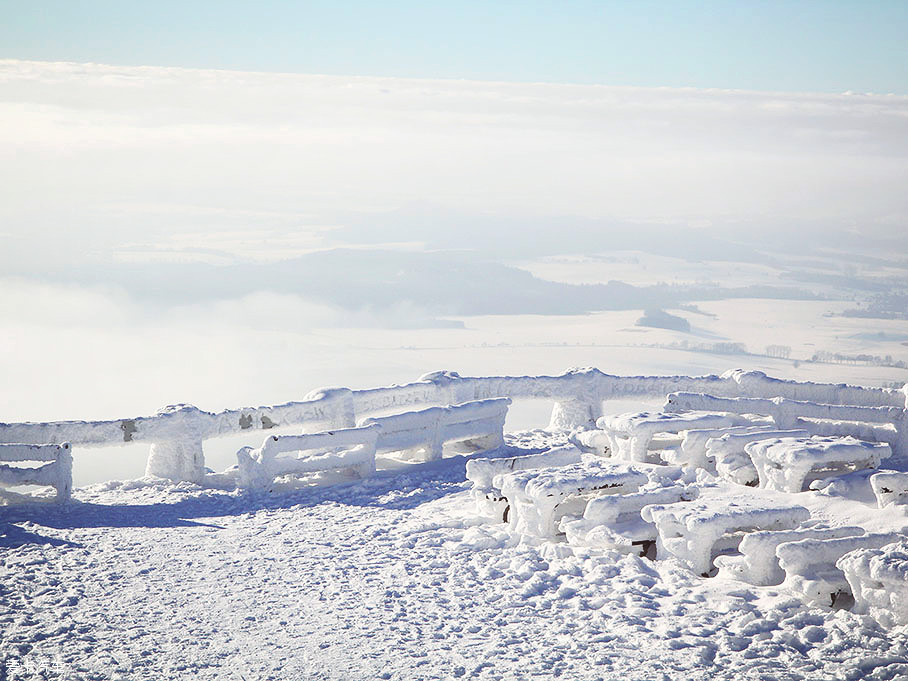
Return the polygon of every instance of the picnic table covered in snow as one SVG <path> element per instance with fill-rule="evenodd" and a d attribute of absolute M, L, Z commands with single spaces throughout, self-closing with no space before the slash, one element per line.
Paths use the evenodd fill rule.
<path fill-rule="evenodd" d="M 868 614 L 886 627 L 908 625 L 908 537 L 898 541 L 876 548 L 865 548 L 850 552 L 837 561 L 836 565 L 844 574 L 851 588 L 855 603 L 855 611 Z"/>
<path fill-rule="evenodd" d="M 648 447 L 657 433 L 676 433 L 696 429 L 713 429 L 747 425 L 760 425 L 760 422 L 739 414 L 702 412 L 671 413 L 642 411 L 601 417 L 597 422 L 597 426 L 605 431 L 609 439 L 612 456 L 638 461 L 648 461 Z"/>
<path fill-rule="evenodd" d="M 657 543 L 657 554 L 660 559 L 673 556 L 685 563 L 697 574 L 708 574 L 713 566 L 713 559 L 717 553 L 736 548 L 745 531 L 794 529 L 811 517 L 809 511 L 803 507 L 760 497 L 738 494 L 734 495 L 709 497 L 689 502 L 643 507 L 641 514 L 644 519 L 654 523 L 658 532 Z"/>
<path fill-rule="evenodd" d="M 512 529 L 541 537 L 550 537 L 556 535 L 556 522 L 565 515 L 581 515 L 590 499 L 603 494 L 621 494 L 635 491 L 651 480 L 646 472 L 635 464 L 591 461 L 553 469 L 529 470 L 496 475 L 493 485 L 507 498 L 510 510 L 508 520 Z"/>
<path fill-rule="evenodd" d="M 560 528 L 571 545 L 616 550 L 627 553 L 645 554 L 654 541 L 657 533 L 653 524 L 643 519 L 640 513 L 643 507 L 653 504 L 666 504 L 694 500 L 700 492 L 696 485 L 673 484 L 651 488 L 645 488 L 633 493 L 601 496 L 591 500 L 587 505 L 582 518 L 567 516 L 561 519 Z"/>
<path fill-rule="evenodd" d="M 851 437 L 828 437 L 814 436 L 809 438 L 786 437 L 767 439 L 747 444 L 745 448 L 758 472 L 761 487 L 786 492 L 799 492 L 803 490 L 806 478 L 812 474 L 818 477 L 826 477 L 856 470 L 878 468 L 881 460 L 892 456 L 889 444 L 864 442 Z"/>
<path fill-rule="evenodd" d="M 806 539 L 780 544 L 776 549 L 779 565 L 785 573 L 784 587 L 796 593 L 809 603 L 828 606 L 834 605 L 840 595 L 848 593 L 850 588 L 843 566 L 859 568 L 846 562 L 838 564 L 844 557 L 856 551 L 879 549 L 894 542 L 906 539 L 900 532 L 875 532 L 855 536 Z M 902 588 L 894 590 L 901 600 L 907 597 L 903 583 Z"/>
<path fill-rule="evenodd" d="M 551 448 L 544 452 L 514 457 L 478 458 L 466 462 L 466 478 L 472 483 L 471 494 L 479 513 L 485 516 L 506 519 L 503 514 L 508 510 L 508 500 L 494 484 L 495 478 L 503 473 L 545 468 L 553 468 L 580 463 L 582 459 L 582 452 L 572 444 Z"/>

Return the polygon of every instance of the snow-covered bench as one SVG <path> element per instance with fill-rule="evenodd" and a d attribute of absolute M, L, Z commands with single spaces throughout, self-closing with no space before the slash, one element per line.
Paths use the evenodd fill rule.
<path fill-rule="evenodd" d="M 711 473 L 716 473 L 715 460 L 707 448 L 707 444 L 711 439 L 715 439 L 726 434 L 748 434 L 773 430 L 773 426 L 769 424 L 714 428 L 704 428 L 685 430 L 680 433 L 682 438 L 679 449 L 666 457 L 669 463 L 683 466 L 687 468 L 706 470 Z"/>
<path fill-rule="evenodd" d="M 661 559 L 672 557 L 678 558 L 698 574 L 708 575 L 713 567 L 713 559 L 719 554 L 737 549 L 743 533 L 761 530 L 775 530 L 794 529 L 811 517 L 809 511 L 804 507 L 741 495 L 703 498 L 693 502 L 664 505 L 645 506 L 641 512 L 643 519 L 654 523 L 658 532 L 657 543 L 657 557 Z"/>
<path fill-rule="evenodd" d="M 861 535 L 865 532 L 862 528 L 854 526 L 830 528 L 813 527 L 789 530 L 751 532 L 743 536 L 738 548 L 739 554 L 717 556 L 714 562 L 717 568 L 719 577 L 736 579 L 758 586 L 778 585 L 785 579 L 785 573 L 779 565 L 776 549 L 780 544 L 807 539 L 831 539 Z"/>
<path fill-rule="evenodd" d="M 908 538 L 877 548 L 866 548 L 847 553 L 836 562 L 836 567 L 843 572 L 850 587 L 855 602 L 853 611 L 869 615 L 886 627 L 908 625 Z"/>
<path fill-rule="evenodd" d="M 804 430 L 773 430 L 756 430 L 744 432 L 730 432 L 717 437 L 708 439 L 706 443 L 707 459 L 713 463 L 717 475 L 722 479 L 742 485 L 751 486 L 757 486 L 759 482 L 759 476 L 750 456 L 746 453 L 745 448 L 749 443 L 765 439 L 777 437 L 807 437 L 808 433 Z"/>
<path fill-rule="evenodd" d="M 859 549 L 877 549 L 905 538 L 897 533 L 873 533 L 856 536 L 831 539 L 808 539 L 780 544 L 776 549 L 780 567 L 785 573 L 783 586 L 796 592 L 807 602 L 819 605 L 832 606 L 841 595 L 850 593 L 849 584 L 842 569 L 837 566 L 837 561 L 846 554 Z"/>
<path fill-rule="evenodd" d="M 701 412 L 675 413 L 655 412 L 634 412 L 608 416 L 604 416 L 597 421 L 597 426 L 606 432 L 610 445 L 612 456 L 641 462 L 648 461 L 650 444 L 656 434 L 663 433 L 677 433 L 697 429 L 713 429 L 747 425 L 757 425 L 753 419 L 737 414 Z"/>
<path fill-rule="evenodd" d="M 0 465 L 0 487 L 29 485 L 53 487 L 56 491 L 56 500 L 61 503 L 71 499 L 72 483 L 72 449 L 70 443 L 66 442 L 60 444 L 0 444 L 0 462 L 48 462 L 36 467 Z"/>
<path fill-rule="evenodd" d="M 891 456 L 891 450 L 888 444 L 859 441 L 851 437 L 828 437 L 814 436 L 809 438 L 797 438 L 787 437 L 764 439 L 747 444 L 744 449 L 750 457 L 758 473 L 761 487 L 786 492 L 799 492 L 804 489 L 805 481 L 810 475 L 813 479 L 827 478 L 857 470 L 878 468 L 881 460 Z"/>
<path fill-rule="evenodd" d="M 580 463 L 582 458 L 582 452 L 573 445 L 568 445 L 550 449 L 544 452 L 516 457 L 498 458 L 479 458 L 466 461 L 466 478 L 472 483 L 471 494 L 479 514 L 486 517 L 501 518 L 502 522 L 506 522 L 505 512 L 508 507 L 508 501 L 493 483 L 496 476 L 508 472 L 557 467 Z"/>
<path fill-rule="evenodd" d="M 378 425 L 298 435 L 274 435 L 267 437 L 260 448 L 243 447 L 237 453 L 238 468 L 237 475 L 237 486 L 259 489 L 269 488 L 275 477 L 332 471 L 344 471 L 360 478 L 368 477 L 375 469 L 376 443 L 379 431 Z"/>
<path fill-rule="evenodd" d="M 694 486 L 670 485 L 630 493 L 597 497 L 588 503 L 581 519 L 566 515 L 562 518 L 559 528 L 570 544 L 600 549 L 610 549 L 643 555 L 655 543 L 657 531 L 653 523 L 642 518 L 641 509 L 650 504 L 669 504 L 696 499 L 700 491 Z"/>
<path fill-rule="evenodd" d="M 365 419 L 358 425 L 365 426 L 376 425 L 380 428 L 376 447 L 378 453 L 402 451 L 411 452 L 421 451 L 425 460 L 436 460 L 442 458 L 444 444 L 455 442 L 466 442 L 477 451 L 487 451 L 496 449 L 504 445 L 503 430 L 511 400 L 506 397 L 472 401 L 445 407 L 434 407 L 387 416 Z"/>
<path fill-rule="evenodd" d="M 761 414 L 770 417 L 779 429 L 806 429 L 811 435 L 851 437 L 863 440 L 886 443 L 900 455 L 908 455 L 908 410 L 904 407 L 831 404 L 789 399 L 782 397 L 769 398 L 761 397 L 721 397 L 702 393 L 676 392 L 667 396 L 663 412 L 681 413 L 693 410 L 718 411 L 740 414 Z"/>
<path fill-rule="evenodd" d="M 464 403 L 447 407 L 436 407 L 383 417 L 365 419 L 359 427 L 338 429 L 309 434 L 269 436 L 259 449 L 244 447 L 237 452 L 237 484 L 242 487 L 262 488 L 269 487 L 276 476 L 341 471 L 363 478 L 375 472 L 376 453 L 406 450 L 425 450 L 427 459 L 441 458 L 444 443 L 464 441 L 479 449 L 494 449 L 503 445 L 503 428 L 510 399 L 499 398 Z"/>
<path fill-rule="evenodd" d="M 493 486 L 499 489 L 508 502 L 508 521 L 512 530 L 541 537 L 555 537 L 559 519 L 566 515 L 581 515 L 592 498 L 605 494 L 622 494 L 636 491 L 651 479 L 640 467 L 630 464 L 594 461 L 558 468 L 521 471 L 497 475 L 493 481 Z"/>
<path fill-rule="evenodd" d="M 870 483 L 878 504 L 881 509 L 891 504 L 908 506 L 908 472 L 886 471 L 881 471 L 870 476 Z"/>

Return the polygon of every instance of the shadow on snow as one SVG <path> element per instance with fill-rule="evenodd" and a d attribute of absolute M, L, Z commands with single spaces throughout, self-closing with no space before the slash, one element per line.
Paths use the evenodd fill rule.
<path fill-rule="evenodd" d="M 416 463 L 392 470 L 381 470 L 366 480 L 327 486 L 315 486 L 276 492 L 242 491 L 222 491 L 179 483 L 169 487 L 169 493 L 181 496 L 173 502 L 102 504 L 75 500 L 66 504 L 42 503 L 0 507 L 0 548 L 14 548 L 29 544 L 48 544 L 58 546 L 80 546 L 73 542 L 36 533 L 33 527 L 26 529 L 14 523 L 25 523 L 59 530 L 83 528 L 122 527 L 197 527 L 222 528 L 216 522 L 216 518 L 256 513 L 265 510 L 305 509 L 325 504 L 405 511 L 465 489 L 465 461 L 477 456 L 503 457 L 542 451 L 506 446 L 494 452 L 486 452 L 479 455 L 456 455 L 437 461 Z M 124 497 L 132 492 L 123 490 Z M 133 490 L 138 494 L 143 488 Z"/>

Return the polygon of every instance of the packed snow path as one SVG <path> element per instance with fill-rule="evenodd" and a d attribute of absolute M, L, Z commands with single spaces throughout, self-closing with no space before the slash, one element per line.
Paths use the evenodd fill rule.
<path fill-rule="evenodd" d="M 562 543 L 525 544 L 505 526 L 476 519 L 464 475 L 465 458 L 456 456 L 352 484 L 270 495 L 203 490 L 189 483 L 110 483 L 74 491 L 79 503 L 68 508 L 46 505 L 6 509 L 0 537 L 0 644 L 6 679 L 42 678 L 91 679 L 505 679 L 528 678 L 603 679 L 908 679 L 908 628 L 883 630 L 866 616 L 811 607 L 776 587 L 752 587 L 737 581 L 699 578 L 673 560 L 655 562 L 619 554 L 591 557 L 572 555 Z M 509 435 L 509 456 L 565 443 L 556 436 L 539 431 Z"/>

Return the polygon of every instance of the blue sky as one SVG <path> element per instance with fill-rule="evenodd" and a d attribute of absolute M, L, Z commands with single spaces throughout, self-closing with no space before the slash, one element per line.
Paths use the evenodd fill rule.
<path fill-rule="evenodd" d="M 908 3 L 903 0 L 718 2 L 511 1 L 405 2 L 305 2 L 214 0 L 158 0 L 153 3 L 125 0 L 0 0 L 0 58 L 82 61 L 127 65 L 154 65 L 352 75 L 588 83 L 623 85 L 832 92 L 847 91 L 908 94 Z"/>

